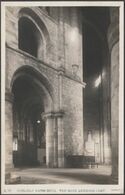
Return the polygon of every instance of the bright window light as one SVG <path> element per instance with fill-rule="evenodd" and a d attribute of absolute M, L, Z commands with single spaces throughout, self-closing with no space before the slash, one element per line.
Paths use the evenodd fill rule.
<path fill-rule="evenodd" d="M 96 79 L 95 83 L 95 87 L 98 87 L 100 85 L 101 81 L 101 76 L 100 76 Z"/>
<path fill-rule="evenodd" d="M 13 151 L 17 151 L 18 149 L 18 141 L 17 137 L 14 137 L 13 140 Z"/>

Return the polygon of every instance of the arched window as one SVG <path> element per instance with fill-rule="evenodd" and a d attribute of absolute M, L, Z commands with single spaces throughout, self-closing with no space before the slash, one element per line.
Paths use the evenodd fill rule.
<path fill-rule="evenodd" d="M 40 60 L 46 60 L 50 53 L 50 38 L 48 30 L 45 24 L 42 20 L 37 14 L 36 12 L 39 11 L 35 8 L 31 9 L 27 8 L 22 8 L 19 12 L 19 20 L 18 24 L 19 28 L 18 38 L 19 44 L 19 49 L 20 49 L 36 57 Z"/>
<path fill-rule="evenodd" d="M 23 18 L 20 18 L 19 23 L 19 49 L 20 49 L 36 57 L 37 57 L 38 50 L 39 46 L 39 42 L 41 38 L 40 35 L 40 34 L 34 23 L 29 19 L 25 17 L 21 17 Z"/>

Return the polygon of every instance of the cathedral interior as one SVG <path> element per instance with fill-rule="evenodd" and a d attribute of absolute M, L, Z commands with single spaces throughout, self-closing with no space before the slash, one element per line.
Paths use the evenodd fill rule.
<path fill-rule="evenodd" d="M 8 173 L 19 168 L 48 169 L 59 170 L 59 168 L 68 168 L 92 171 L 106 165 L 108 170 L 111 166 L 111 171 L 109 175 L 111 178 L 111 183 L 118 183 L 118 149 L 118 136 L 119 130 L 118 111 L 119 97 L 118 99 L 119 87 L 119 7 L 40 7 L 34 6 L 30 7 L 12 6 L 7 6 L 5 11 L 6 23 L 6 75 L 5 84 L 6 88 L 5 99 L 5 143 L 6 141 L 5 153 L 6 182 L 11 183 Z M 101 169 L 102 174 L 106 171 Z M 18 170 L 18 175 L 22 174 Z"/>

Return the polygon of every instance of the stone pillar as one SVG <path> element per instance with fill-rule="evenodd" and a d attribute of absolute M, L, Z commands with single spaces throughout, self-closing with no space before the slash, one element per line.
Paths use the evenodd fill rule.
<path fill-rule="evenodd" d="M 58 94 L 59 104 L 58 109 L 60 110 L 64 109 L 62 108 L 63 106 L 63 98 L 62 100 L 63 92 L 63 82 L 64 68 L 62 67 L 60 67 L 58 71 Z"/>
<path fill-rule="evenodd" d="M 49 168 L 54 166 L 54 129 L 53 131 L 54 127 L 54 121 L 53 123 L 54 119 L 52 113 L 47 113 L 49 114 L 45 114 L 44 116 L 46 120 L 46 164 L 48 168 L 49 166 Z"/>
<path fill-rule="evenodd" d="M 62 111 L 58 111 L 60 112 L 54 112 L 43 114 L 42 117 L 43 118 L 46 120 L 46 163 L 47 167 L 64 167 L 64 139 L 63 122 L 63 118 L 64 112 Z"/>
<path fill-rule="evenodd" d="M 56 113 L 58 128 L 58 167 L 63 168 L 64 166 L 64 136 L 63 121 L 63 114 L 65 113 L 61 112 L 57 112 L 59 113 Z"/>
<path fill-rule="evenodd" d="M 64 69 L 65 63 L 65 47 L 64 49 L 65 45 L 65 40 L 64 25 L 64 12 L 63 7 L 60 7 L 59 10 L 59 22 L 58 20 L 59 25 L 57 26 L 59 26 L 58 31 L 58 61 L 59 67 L 63 67 Z"/>
<path fill-rule="evenodd" d="M 54 167 L 58 167 L 58 130 L 57 117 L 55 117 L 54 122 Z"/>
<path fill-rule="evenodd" d="M 9 91 L 7 90 L 5 94 L 5 166 L 6 172 L 9 172 L 13 166 L 13 112 L 12 108 L 13 102 L 13 94 Z"/>
<path fill-rule="evenodd" d="M 111 141 L 112 159 L 112 182 L 114 183 L 118 183 L 118 161 L 119 157 L 118 148 L 119 142 L 118 144 L 119 134 L 119 119 L 118 121 L 119 115 L 119 8 L 110 8 L 110 15 L 111 23 L 109 27 L 108 34 L 108 40 L 111 58 Z"/>
<path fill-rule="evenodd" d="M 63 169 L 64 165 L 64 137 L 63 122 L 62 115 L 63 117 L 63 112 L 61 111 L 60 112 L 56 112 L 55 115 L 57 123 L 57 131 L 58 133 L 57 138 L 58 142 L 57 140 L 58 154 L 58 167 L 62 167 Z M 61 110 L 63 110 L 63 98 L 62 100 L 63 94 L 63 76 L 65 69 L 64 71 L 64 66 L 60 66 L 58 72 L 58 96 L 59 102 L 58 109 Z"/>

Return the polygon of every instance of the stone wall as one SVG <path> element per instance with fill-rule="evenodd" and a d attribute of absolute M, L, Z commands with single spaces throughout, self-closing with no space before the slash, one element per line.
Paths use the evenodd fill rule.
<path fill-rule="evenodd" d="M 54 93 L 53 91 L 54 97 L 54 102 L 55 102 L 54 106 L 55 108 L 53 109 L 57 109 L 58 107 L 58 72 L 55 68 L 54 70 L 49 64 L 48 67 L 45 63 L 41 62 L 30 55 L 25 53 L 26 52 L 19 52 L 18 50 L 14 50 L 11 48 L 9 48 L 7 47 L 6 70 L 6 75 L 7 73 L 6 80 L 6 88 L 11 88 L 13 76 L 14 76 L 14 73 L 22 67 L 30 67 L 39 72 L 39 73 L 43 72 L 41 73 L 46 77 L 44 78 L 49 78 L 49 81 L 53 87 Z"/>
<path fill-rule="evenodd" d="M 20 7 L 7 7 L 6 10 L 6 90 L 12 90 L 13 83 L 16 78 L 17 74 L 22 69 L 26 70 L 26 68 L 31 69 L 41 75 L 41 81 L 44 86 L 52 96 L 53 103 L 52 110 L 50 110 L 55 112 L 50 114 L 52 117 L 48 119 L 47 117 L 46 127 L 49 133 L 48 137 L 49 140 L 51 133 L 53 137 L 55 120 L 53 117 L 57 117 L 58 139 L 58 166 L 63 167 L 64 153 L 72 155 L 75 154 L 79 155 L 83 154 L 83 98 L 82 68 L 82 42 L 81 27 L 79 21 L 79 17 L 78 10 L 74 8 L 56 8 L 54 13 L 54 7 L 48 15 L 46 11 L 47 10 L 36 7 L 30 7 L 26 8 Z M 18 22 L 21 17 L 26 17 L 32 21 L 36 26 L 38 30 L 41 34 L 43 38 L 44 55 L 40 56 L 39 58 L 34 57 L 26 52 L 21 50 L 19 47 L 19 42 Z M 56 149 L 55 150 L 55 156 L 52 156 L 53 152 L 50 143 L 48 143 L 47 150 L 47 165 L 51 164 L 53 160 L 57 158 Z M 73 72 L 72 65 L 74 64 L 78 65 L 77 79 L 73 79 Z M 64 110 L 64 116 L 60 115 L 60 110 Z M 13 129 L 10 129 L 12 137 Z M 58 113 L 59 117 L 54 113 Z M 52 145 L 53 143 L 51 138 Z"/>
<path fill-rule="evenodd" d="M 103 60 L 102 77 L 102 96 L 103 100 L 102 102 L 103 112 L 103 136 L 104 154 L 103 162 L 106 164 L 111 164 L 111 102 L 110 85 L 110 71 L 111 73 L 110 66 L 110 54 L 107 43 L 106 42 L 105 47 L 106 47 L 104 51 L 103 52 Z"/>
<path fill-rule="evenodd" d="M 65 77 L 63 79 L 63 109 L 65 110 L 64 123 L 64 135 L 65 151 L 65 155 L 82 155 L 83 153 L 83 109 L 82 90 L 82 86 L 78 83 Z"/>
<path fill-rule="evenodd" d="M 45 60 L 44 58 L 42 59 L 49 63 L 54 67 L 56 67 L 57 63 L 57 37 L 58 39 L 57 32 L 57 22 L 52 20 L 51 17 L 46 17 L 46 13 L 38 8 L 37 7 L 31 8 L 33 7 L 29 8 L 29 7 L 25 9 L 22 7 L 8 7 L 6 10 L 6 32 L 6 41 L 8 45 L 17 49 L 18 47 L 19 49 L 18 40 L 19 39 L 18 32 L 18 22 L 20 17 L 24 17 L 23 16 L 28 18 L 34 22 L 40 32 L 42 32 L 42 36 L 48 41 L 50 38 L 49 45 L 47 48 L 48 52 L 46 50 Z M 42 24 L 43 22 L 43 25 L 41 25 Z M 40 22 L 40 25 L 39 24 Z"/>

